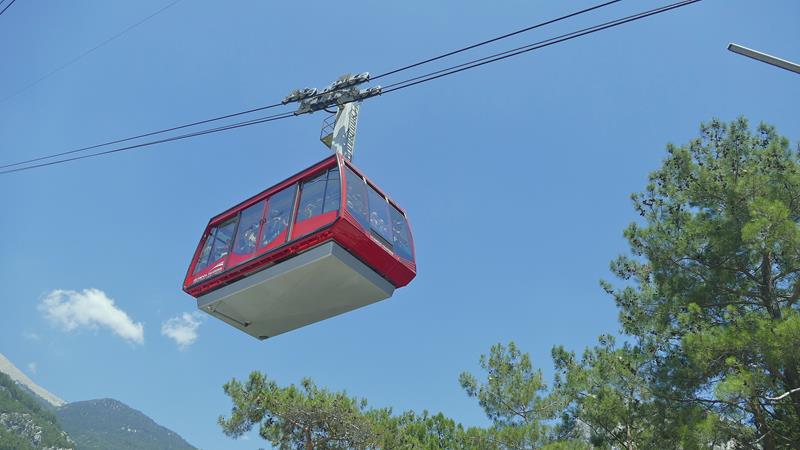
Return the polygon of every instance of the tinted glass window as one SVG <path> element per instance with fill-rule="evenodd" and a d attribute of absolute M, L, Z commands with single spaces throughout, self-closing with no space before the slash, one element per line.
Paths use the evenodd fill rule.
<path fill-rule="evenodd" d="M 260 221 L 264 207 L 264 202 L 260 202 L 243 211 L 241 216 L 233 251 L 235 254 L 244 255 L 254 252 L 256 248 L 260 225 Z"/>
<path fill-rule="evenodd" d="M 275 241 L 278 236 L 287 229 L 290 223 L 295 194 L 296 186 L 292 186 L 273 195 L 268 201 L 268 210 L 261 243 L 262 246 L 267 245 Z M 285 242 L 285 235 L 283 239 Z"/>
<path fill-rule="evenodd" d="M 323 213 L 338 210 L 341 200 L 339 173 L 338 167 L 329 170 L 324 197 L 324 202 Z"/>
<path fill-rule="evenodd" d="M 399 256 L 409 261 L 413 261 L 412 253 L 409 236 L 409 232 L 407 222 L 402 213 L 393 206 L 390 205 L 390 209 L 392 230 L 392 241 L 394 252 Z"/>
<path fill-rule="evenodd" d="M 309 219 L 322 213 L 327 174 L 324 173 L 312 179 L 302 183 L 301 188 L 301 196 L 297 218 L 297 222 Z"/>
<path fill-rule="evenodd" d="M 364 228 L 369 228 L 367 194 L 367 187 L 363 180 L 354 172 L 348 167 L 346 167 L 346 204 L 348 210 Z"/>
<path fill-rule="evenodd" d="M 197 261 L 195 268 L 194 273 L 196 273 L 207 267 L 208 263 L 208 258 L 211 252 L 211 248 L 213 243 L 216 228 L 212 228 L 207 236 L 204 244 L 200 254 Z"/>
<path fill-rule="evenodd" d="M 211 255 L 208 262 L 214 262 L 228 255 L 233 235 L 236 225 L 236 218 L 234 218 L 221 225 L 217 230 L 214 236 L 214 242 L 212 246 Z"/>
<path fill-rule="evenodd" d="M 388 242 L 392 243 L 392 234 L 390 230 L 390 221 L 389 217 L 388 204 L 383 196 L 382 196 L 370 186 L 368 187 L 369 209 L 370 213 L 369 217 L 370 227 Z"/>

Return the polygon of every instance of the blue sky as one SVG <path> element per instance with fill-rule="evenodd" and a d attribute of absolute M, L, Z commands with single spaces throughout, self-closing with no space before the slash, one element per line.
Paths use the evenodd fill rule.
<path fill-rule="evenodd" d="M 208 218 L 329 154 L 317 139 L 323 115 L 316 114 L 39 170 L 0 176 L 0 302 L 0 350 L 40 384 L 69 401 L 113 397 L 133 406 L 204 449 L 251 449 L 263 445 L 257 437 L 231 442 L 215 424 L 231 407 L 220 386 L 228 380 L 259 369 L 285 385 L 308 375 L 324 386 L 367 397 L 374 406 L 441 411 L 470 426 L 486 423 L 481 409 L 457 385 L 460 371 L 477 371 L 478 356 L 496 342 L 516 341 L 549 376 L 552 372 L 549 350 L 558 343 L 580 351 L 601 333 L 618 331 L 614 302 L 598 287 L 598 279 L 609 278 L 608 261 L 626 249 L 621 230 L 635 218 L 628 195 L 645 187 L 647 173 L 660 165 L 667 142 L 683 143 L 697 135 L 699 123 L 717 117 L 728 121 L 740 115 L 773 124 L 795 144 L 800 138 L 800 76 L 727 52 L 728 41 L 800 61 L 800 5 L 795 1 L 707 0 L 689 7 L 374 99 L 363 104 L 354 162 L 407 210 L 413 227 L 418 259 L 418 278 L 387 301 L 262 342 L 209 317 L 198 319 L 197 340 L 182 348 L 162 332 L 162 325 L 195 310 L 194 300 L 179 289 L 189 261 Z M 183 0 L 89 55 L 0 104 L 0 163 L 11 162 L 273 103 L 296 87 L 324 86 L 344 72 L 378 73 L 594 4 L 587 1 L 423 1 L 347 3 Z M 167 0 L 129 2 L 17 0 L 0 18 L 0 98 L 5 98 L 168 4 Z M 433 70 L 663 4 L 630 0 L 584 17 L 532 32 L 425 68 Z M 385 84 L 417 75 L 419 71 L 381 80 Z M 88 316 L 81 305 L 96 307 Z"/>

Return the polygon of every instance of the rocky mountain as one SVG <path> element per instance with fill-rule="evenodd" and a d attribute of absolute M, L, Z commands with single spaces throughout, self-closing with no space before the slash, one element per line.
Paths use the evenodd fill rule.
<path fill-rule="evenodd" d="M 68 403 L 55 412 L 60 424 L 78 445 L 78 450 L 96 450 L 119 449 L 142 450 L 194 450 L 195 448 L 182 439 L 179 435 L 155 422 L 141 412 L 113 399 L 101 399 Z"/>
<path fill-rule="evenodd" d="M 174 432 L 158 424 L 141 412 L 113 399 L 92 400 L 67 403 L 33 382 L 0 353 L 0 450 L 115 450 L 119 449 L 144 450 L 192 450 L 196 449 Z"/>
<path fill-rule="evenodd" d="M 37 450 L 76 449 L 75 444 L 64 431 L 60 428 L 55 415 L 44 407 L 25 390 L 20 387 L 11 377 L 4 373 L 0 373 L 0 450 Z"/>
<path fill-rule="evenodd" d="M 22 372 L 2 354 L 0 354 L 0 372 L 4 373 L 17 383 L 24 386 L 37 396 L 45 401 L 52 406 L 57 407 L 64 405 L 66 402 L 35 383 Z"/>

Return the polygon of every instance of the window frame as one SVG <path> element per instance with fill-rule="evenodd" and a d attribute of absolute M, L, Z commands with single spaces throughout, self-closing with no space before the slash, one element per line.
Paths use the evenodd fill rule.
<path fill-rule="evenodd" d="M 266 201 L 265 208 L 262 214 L 262 219 L 263 223 L 259 234 L 256 252 L 259 255 L 273 250 L 292 241 L 291 236 L 293 229 L 295 215 L 299 206 L 300 188 L 299 189 L 300 181 L 297 181 L 284 187 L 261 199 Z M 292 197 L 290 201 L 289 220 L 285 230 L 286 234 L 284 241 L 277 246 L 268 249 L 269 245 L 273 244 L 275 240 L 265 243 L 263 241 L 263 233 L 266 227 L 268 220 L 268 215 L 270 212 L 270 202 L 275 196 L 284 192 L 289 189 L 292 189 Z M 277 234 L 280 235 L 283 231 Z"/>
<path fill-rule="evenodd" d="M 210 252 L 209 257 L 214 251 L 214 246 L 216 243 L 216 236 L 223 227 L 229 224 L 229 222 L 234 221 L 234 225 L 232 233 L 229 241 L 227 244 L 227 252 L 225 255 L 213 260 L 209 260 L 209 264 L 220 260 L 224 260 L 227 262 L 228 257 L 232 252 L 232 248 L 237 232 L 238 232 L 239 218 L 241 211 L 238 211 L 235 215 L 231 216 L 226 219 L 221 221 L 220 225 L 216 226 L 216 231 L 214 235 L 215 242 Z"/>
<path fill-rule="evenodd" d="M 264 213 L 267 206 L 267 200 L 263 199 L 241 210 L 238 214 L 238 219 L 236 233 L 234 237 L 231 254 L 242 256 L 253 255 L 258 249 L 258 238 L 261 234 L 261 230 L 264 223 Z M 242 221 L 244 217 L 244 213 L 253 208 L 261 205 L 261 210 L 256 218 L 254 222 L 257 226 L 256 241 L 251 251 L 244 253 L 238 253 L 236 250 L 239 239 L 240 238 L 239 233 L 241 230 Z"/>
<path fill-rule="evenodd" d="M 405 231 L 409 254 L 410 258 L 406 258 L 398 253 L 397 249 L 403 248 L 400 246 L 393 246 L 393 253 L 401 258 L 411 262 L 415 262 L 413 239 L 408 219 L 404 211 L 396 205 L 390 201 L 389 204 L 390 211 L 389 209 L 390 218 L 392 218 L 392 212 L 395 211 L 403 218 Z M 392 237 L 394 240 L 394 229 L 392 226 Z"/>
<path fill-rule="evenodd" d="M 325 189 L 323 193 L 323 206 L 321 214 L 325 214 L 334 211 L 340 211 L 342 206 L 342 177 L 340 168 L 338 164 L 327 169 L 326 176 L 326 182 Z M 328 209 L 328 193 L 331 186 L 331 174 L 335 171 L 337 174 L 336 183 L 336 187 L 339 199 L 335 209 Z"/>
<path fill-rule="evenodd" d="M 327 180 L 328 170 L 322 173 L 318 172 L 299 182 L 299 198 L 297 204 L 297 212 L 294 222 L 300 222 L 310 220 L 322 214 L 323 215 L 325 195 L 327 187 Z M 302 204 L 304 195 L 307 191 L 304 187 L 312 183 L 316 183 L 321 181 L 323 184 L 319 199 L 321 200 L 319 207 L 320 212 L 309 216 L 298 221 L 300 214 L 300 208 Z"/>
<path fill-rule="evenodd" d="M 290 235 L 290 242 L 316 232 L 334 223 L 341 217 L 342 205 L 342 188 L 341 169 L 338 163 L 319 168 L 308 175 L 297 181 L 298 191 Z M 322 208 L 318 214 L 299 220 L 300 208 L 304 192 L 303 185 L 318 178 L 322 178 L 325 184 L 322 193 Z M 329 179 L 329 175 L 335 168 L 339 174 L 338 182 L 339 198 L 336 209 L 325 212 L 324 207 Z M 315 221 L 326 220 L 322 222 L 315 224 Z M 321 219 L 328 215 L 328 219 Z"/>
<path fill-rule="evenodd" d="M 367 187 L 367 182 L 365 177 L 348 164 L 345 164 L 345 169 L 350 172 L 345 174 L 345 191 L 343 196 L 344 209 L 346 209 L 350 215 L 354 218 L 356 222 L 366 230 L 371 230 L 369 219 L 369 201 Z M 347 204 L 348 189 L 351 181 L 355 181 L 356 180 L 351 180 L 350 173 L 356 176 L 357 179 L 363 187 L 364 197 L 366 204 L 366 216 L 361 218 L 355 213 L 350 211 Z"/>
<path fill-rule="evenodd" d="M 366 179 L 367 191 L 367 200 L 368 212 L 369 230 L 374 236 L 378 237 L 383 244 L 387 245 L 390 250 L 394 253 L 393 244 L 389 239 L 392 239 L 391 214 L 389 210 L 389 204 L 387 196 L 380 191 L 376 186 L 367 180 Z M 371 206 L 371 198 L 370 194 L 371 192 L 378 196 L 382 201 L 385 206 L 385 211 L 387 216 L 388 238 L 382 235 L 380 231 L 376 229 L 372 226 L 371 216 L 373 212 Z"/>
<path fill-rule="evenodd" d="M 191 269 L 192 270 L 191 274 L 192 276 L 197 275 L 198 272 L 203 270 L 208 267 L 208 259 L 211 254 L 211 250 L 213 246 L 213 240 L 217 230 L 217 225 L 208 227 L 203 239 L 201 239 L 201 244 L 198 248 L 197 254 L 195 258 L 194 264 Z M 205 257 L 206 261 L 204 266 L 201 268 L 197 267 L 200 265 L 204 250 L 207 244 L 209 245 L 208 252 Z"/>

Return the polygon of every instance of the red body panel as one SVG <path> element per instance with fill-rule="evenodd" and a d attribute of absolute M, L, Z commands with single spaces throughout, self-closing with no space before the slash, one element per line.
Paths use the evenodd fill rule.
<path fill-rule="evenodd" d="M 396 255 L 367 229 L 363 228 L 346 209 L 346 190 L 342 167 L 346 164 L 358 174 L 364 175 L 338 155 L 328 158 L 220 214 L 211 219 L 196 250 L 184 281 L 183 290 L 193 296 L 198 297 L 312 248 L 322 243 L 333 240 L 374 270 L 397 288 L 407 285 L 416 275 L 416 264 Z M 340 169 L 340 203 L 338 211 L 331 211 L 294 224 L 291 228 L 291 239 L 286 243 L 286 236 L 290 230 L 285 230 L 272 242 L 248 255 L 238 255 L 230 253 L 217 261 L 211 262 L 203 270 L 193 273 L 206 238 L 211 230 L 250 206 L 265 199 L 291 185 L 313 177 L 323 171 L 336 166 Z M 415 255 L 410 226 L 406 217 L 412 255 Z M 393 202 L 385 198 L 405 216 L 405 212 Z M 374 184 L 369 182 L 377 191 L 383 194 Z M 292 220 L 296 213 L 293 209 Z"/>
<path fill-rule="evenodd" d="M 331 223 L 337 219 L 339 211 L 332 211 L 316 216 L 310 219 L 304 220 L 295 224 L 292 234 L 292 239 L 296 239 L 304 236 L 322 227 Z"/>
<path fill-rule="evenodd" d="M 416 268 L 413 262 L 406 261 L 396 256 L 368 231 L 364 230 L 349 213 L 345 212 L 334 227 L 333 239 L 360 259 L 378 273 L 390 282 L 397 288 L 407 285 L 416 275 Z"/>

